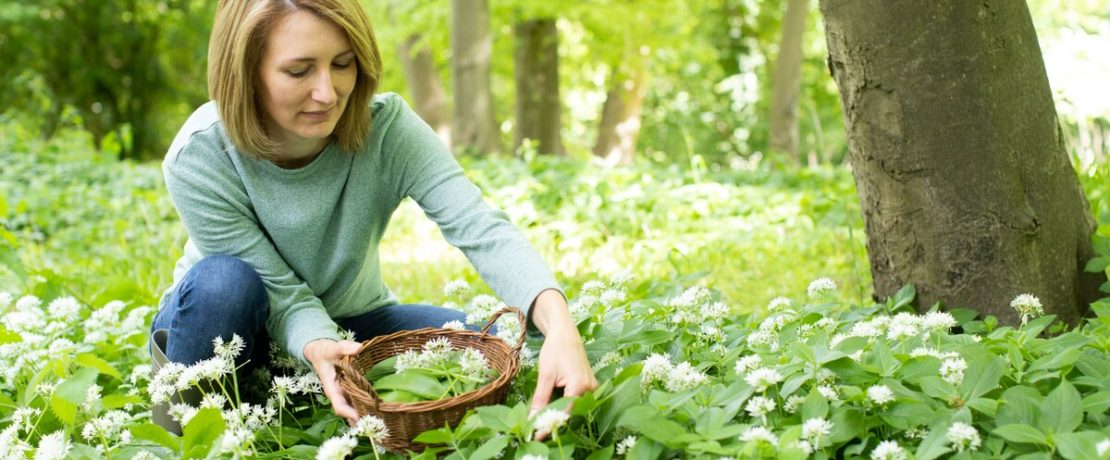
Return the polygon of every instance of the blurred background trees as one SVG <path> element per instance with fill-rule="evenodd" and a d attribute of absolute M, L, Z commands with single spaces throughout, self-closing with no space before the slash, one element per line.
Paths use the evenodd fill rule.
<path fill-rule="evenodd" d="M 613 165 L 645 160 L 726 168 L 742 164 L 799 165 L 842 164 L 846 159 L 847 145 L 836 87 L 827 70 L 823 25 L 814 0 L 597 0 L 592 2 L 503 0 L 366 0 L 387 60 L 383 90 L 400 92 L 456 152 L 561 153 L 581 158 L 596 156 Z M 38 0 L 0 4 L 0 135 L 32 139 L 77 132 L 106 157 L 160 159 L 174 132 L 193 109 L 207 100 L 205 80 L 206 48 L 215 2 L 204 0 Z M 1069 149 L 1081 165 L 1090 165 L 1110 154 L 1110 94 L 1093 85 L 1110 77 L 1110 0 L 1031 0 L 1030 5 Z"/>

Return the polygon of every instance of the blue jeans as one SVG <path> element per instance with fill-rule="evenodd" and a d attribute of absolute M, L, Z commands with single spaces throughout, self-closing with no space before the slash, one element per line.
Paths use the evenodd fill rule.
<path fill-rule="evenodd" d="M 239 365 L 250 359 L 249 368 L 263 366 L 269 362 L 269 339 L 265 326 L 269 311 L 269 302 L 262 280 L 254 269 L 240 259 L 230 256 L 209 256 L 190 269 L 161 308 L 152 323 L 151 330 L 168 329 L 168 337 L 164 352 L 170 361 L 190 365 L 214 355 L 212 341 L 217 335 L 228 341 L 235 333 L 244 339 L 246 346 L 237 359 Z M 379 308 L 358 316 L 336 320 L 340 327 L 354 332 L 356 341 L 363 341 L 381 335 L 426 327 L 441 327 L 444 323 L 455 320 L 465 322 L 466 315 L 459 311 L 428 305 L 393 305 Z M 469 329 L 478 330 L 476 326 L 468 325 Z"/>

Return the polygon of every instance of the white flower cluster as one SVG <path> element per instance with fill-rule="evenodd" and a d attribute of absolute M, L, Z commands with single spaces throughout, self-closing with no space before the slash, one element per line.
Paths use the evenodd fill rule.
<path fill-rule="evenodd" d="M 102 438 L 110 443 L 120 440 L 122 434 L 129 437 L 129 432 L 123 432 L 122 429 L 131 419 L 131 415 L 123 411 L 117 410 L 113 410 L 86 423 L 82 430 L 82 437 L 90 442 L 100 442 Z M 123 439 L 124 443 L 128 440 Z"/>
<path fill-rule="evenodd" d="M 452 352 L 457 350 L 446 337 L 439 337 L 427 341 L 419 352 L 413 349 L 408 350 L 396 356 L 395 373 L 401 373 L 412 368 L 423 368 L 427 369 L 445 366 L 453 356 Z M 490 369 L 490 363 L 481 351 L 475 348 L 464 347 L 458 355 L 458 363 L 464 375 L 477 379 L 483 378 Z"/>
<path fill-rule="evenodd" d="M 564 411 L 553 409 L 548 409 L 536 416 L 533 424 L 536 433 L 556 433 L 557 429 L 566 424 L 569 420 L 570 416 Z"/>
<path fill-rule="evenodd" d="M 954 422 L 949 427 L 946 433 L 946 437 L 953 449 L 962 452 L 965 450 L 976 450 L 980 447 L 981 441 L 978 431 L 972 426 L 962 422 Z"/>
<path fill-rule="evenodd" d="M 767 308 L 769 312 L 776 312 L 788 310 L 792 308 L 792 301 L 788 298 L 779 296 L 775 298 L 770 301 Z"/>
<path fill-rule="evenodd" d="M 1021 315 L 1023 325 L 1027 323 L 1029 319 L 1034 317 L 1044 315 L 1043 307 L 1039 298 L 1031 294 L 1022 294 L 1015 297 L 1009 305 Z"/>
<path fill-rule="evenodd" d="M 763 396 L 755 396 L 748 401 L 744 409 L 754 418 L 761 418 L 765 424 L 766 422 L 766 416 L 776 408 L 776 404 L 774 400 Z"/>
<path fill-rule="evenodd" d="M 627 455 L 632 448 L 638 440 L 636 436 L 631 435 L 626 437 L 617 443 L 615 450 L 617 455 Z"/>
<path fill-rule="evenodd" d="M 369 439 L 378 452 L 384 451 L 380 443 L 389 436 L 389 431 L 383 420 L 373 415 L 365 415 L 357 421 L 351 429 L 345 434 L 333 437 L 325 441 L 317 451 L 316 460 L 342 460 L 347 458 L 358 444 L 357 436 Z"/>
<path fill-rule="evenodd" d="M 803 423 L 801 437 L 810 442 L 815 446 L 819 444 L 819 438 L 829 436 L 833 427 L 832 423 L 824 418 L 810 418 Z"/>
<path fill-rule="evenodd" d="M 966 361 L 958 357 L 949 357 L 943 361 L 939 371 L 942 379 L 955 386 L 959 386 L 962 382 L 964 377 L 964 372 L 967 368 L 967 364 Z"/>
<path fill-rule="evenodd" d="M 895 398 L 891 389 L 885 385 L 873 385 L 868 388 L 866 393 L 869 399 L 876 405 L 882 406 L 894 400 Z"/>
<path fill-rule="evenodd" d="M 725 303 L 712 301 L 710 290 L 703 287 L 690 287 L 679 295 L 666 301 L 664 305 L 670 313 L 668 321 L 679 326 L 701 325 L 708 323 L 717 323 L 732 311 Z"/>
<path fill-rule="evenodd" d="M 90 344 L 96 344 L 112 340 L 118 342 L 136 333 L 141 333 L 147 329 L 143 328 L 147 323 L 147 318 L 153 310 L 149 307 L 143 306 L 132 309 L 121 321 L 120 317 L 127 305 L 120 301 L 112 301 L 93 311 L 83 324 L 86 335 L 83 342 Z"/>
<path fill-rule="evenodd" d="M 836 283 L 831 278 L 823 277 L 815 280 L 810 283 L 807 288 L 807 293 L 810 298 L 815 298 L 829 295 L 836 291 L 837 287 Z"/>
<path fill-rule="evenodd" d="M 771 431 L 767 428 L 762 426 L 753 426 L 746 429 L 739 437 L 742 442 L 763 442 L 775 447 L 777 447 L 779 442 L 778 437 Z"/>
<path fill-rule="evenodd" d="M 470 291 L 470 287 L 468 283 L 460 279 L 456 279 L 445 285 L 443 293 L 445 297 L 460 297 L 464 294 Z"/>
<path fill-rule="evenodd" d="M 872 452 L 871 457 L 872 460 L 905 460 L 907 457 L 907 452 L 894 441 L 889 440 L 880 442 Z"/>
<path fill-rule="evenodd" d="M 766 391 L 768 387 L 772 386 L 784 380 L 784 377 L 775 369 L 763 367 L 759 367 L 749 372 L 745 377 L 745 382 L 757 391 L 762 392 Z"/>
<path fill-rule="evenodd" d="M 659 354 L 653 354 L 644 361 L 641 377 L 641 383 L 645 389 L 656 383 L 661 383 L 668 391 L 677 392 L 692 389 L 708 381 L 708 376 L 692 366 L 689 362 L 683 362 L 676 365 L 672 364 L 667 356 Z"/>
<path fill-rule="evenodd" d="M 69 440 L 64 432 L 60 430 L 53 433 L 43 436 L 40 440 L 34 455 L 34 460 L 61 460 L 66 458 L 71 448 Z"/>

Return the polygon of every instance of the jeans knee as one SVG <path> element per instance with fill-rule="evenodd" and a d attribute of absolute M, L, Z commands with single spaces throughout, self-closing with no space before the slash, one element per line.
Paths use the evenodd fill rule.
<path fill-rule="evenodd" d="M 218 255 L 204 258 L 192 268 L 189 286 L 189 294 L 194 305 L 203 305 L 220 310 L 214 313 L 225 317 L 238 310 L 244 316 L 255 315 L 263 321 L 268 313 L 268 300 L 263 282 L 255 269 L 240 259 L 232 256 Z"/>

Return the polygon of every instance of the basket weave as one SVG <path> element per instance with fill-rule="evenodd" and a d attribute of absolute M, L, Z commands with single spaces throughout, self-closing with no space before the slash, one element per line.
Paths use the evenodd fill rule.
<path fill-rule="evenodd" d="M 499 404 L 505 401 L 511 380 L 519 370 L 519 353 L 524 343 L 526 326 L 524 314 L 516 307 L 506 307 L 494 314 L 480 332 L 437 328 L 427 328 L 398 332 L 364 341 L 358 354 L 345 357 L 336 365 L 338 383 L 345 392 L 349 403 L 362 416 L 369 414 L 381 418 L 388 429 L 388 435 L 381 443 L 382 447 L 395 452 L 424 450 L 425 446 L 411 440 L 422 432 L 450 425 L 455 426 L 470 409 L 481 406 Z M 475 348 L 481 351 L 499 374 L 495 380 L 476 390 L 443 400 L 402 403 L 383 402 L 364 376 L 365 372 L 379 362 L 412 349 L 420 349 L 427 341 L 440 337 L 447 338 L 455 348 Z M 514 313 L 521 323 L 521 335 L 512 349 L 503 340 L 488 333 L 497 319 L 505 313 Z"/>

